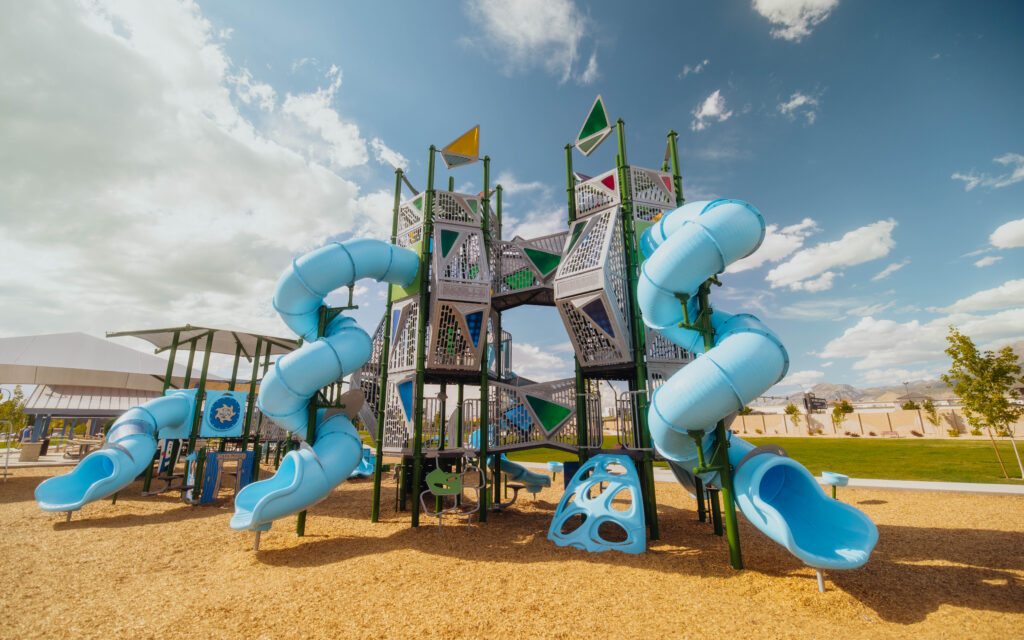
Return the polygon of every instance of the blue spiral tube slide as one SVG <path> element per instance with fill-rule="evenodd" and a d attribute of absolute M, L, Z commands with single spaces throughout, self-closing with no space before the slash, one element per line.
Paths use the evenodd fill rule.
<path fill-rule="evenodd" d="M 47 479 L 36 487 L 35 496 L 40 508 L 46 511 L 77 511 L 88 503 L 108 496 L 122 489 L 136 479 L 152 461 L 159 437 L 187 437 L 193 419 L 195 391 L 178 391 L 150 401 L 141 406 L 130 409 L 117 419 L 108 432 L 105 445 L 100 449 L 89 454 L 68 474 Z"/>
<path fill-rule="evenodd" d="M 296 259 L 280 278 L 274 296 L 274 306 L 284 321 L 304 342 L 302 347 L 278 359 L 261 383 L 257 403 L 261 411 L 279 425 L 302 438 L 307 434 L 309 400 L 319 390 L 363 366 L 371 356 L 371 337 L 349 317 L 340 315 L 329 323 L 322 337 L 318 338 L 319 310 L 329 292 L 365 278 L 406 286 L 412 283 L 418 272 L 419 258 L 415 252 L 373 239 L 357 239 L 328 245 Z M 362 443 L 349 418 L 339 413 L 324 421 L 320 412 L 312 446 L 303 442 L 299 449 L 286 454 L 274 477 L 245 486 L 235 498 L 235 512 L 229 525 L 236 530 L 264 531 L 270 528 L 274 520 L 303 510 L 326 497 L 331 490 L 349 477 L 362 458 Z"/>
<path fill-rule="evenodd" d="M 754 207 L 742 201 L 723 199 L 689 203 L 671 212 L 643 233 L 639 244 L 645 256 L 637 286 L 637 298 L 645 323 L 678 345 L 699 356 L 653 392 L 648 415 L 650 434 L 660 454 L 686 470 L 698 466 L 697 445 L 690 432 L 704 432 L 700 445 L 709 454 L 714 444 L 714 428 L 719 420 L 740 409 L 785 377 L 790 362 L 781 340 L 756 317 L 746 314 L 730 315 L 716 310 L 710 315 L 715 345 L 706 351 L 702 333 L 679 325 L 688 316 L 691 321 L 697 317 L 697 288 L 710 277 L 721 272 L 734 261 L 752 254 L 765 237 L 765 220 Z M 736 471 L 733 480 L 737 505 L 751 523 L 811 567 L 847 569 L 864 565 L 877 541 L 877 528 L 863 512 L 827 497 L 806 469 L 791 459 L 769 453 L 747 457 L 754 447 L 738 438 L 730 438 L 729 458 Z M 715 484 L 717 473 L 701 477 L 706 482 Z"/>

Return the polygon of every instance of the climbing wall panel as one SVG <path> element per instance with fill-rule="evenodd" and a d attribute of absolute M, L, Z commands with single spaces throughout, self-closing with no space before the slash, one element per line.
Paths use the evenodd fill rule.
<path fill-rule="evenodd" d="M 433 266 L 432 275 L 435 280 L 433 290 L 436 299 L 470 301 L 484 303 L 489 301 L 490 293 L 490 266 L 484 251 L 483 234 L 481 230 L 453 225 L 449 223 L 438 223 L 434 230 L 434 250 L 432 254 Z"/>
<path fill-rule="evenodd" d="M 464 303 L 441 300 L 435 303 L 432 318 L 427 354 L 427 369 L 477 371 L 480 367 L 480 358 L 484 349 L 483 324 L 489 310 L 487 305 Z"/>
<path fill-rule="evenodd" d="M 416 361 L 416 341 L 419 304 L 417 298 L 408 298 L 404 300 L 393 303 L 392 314 L 392 334 L 390 344 L 389 367 L 389 373 L 395 373 L 415 369 Z"/>

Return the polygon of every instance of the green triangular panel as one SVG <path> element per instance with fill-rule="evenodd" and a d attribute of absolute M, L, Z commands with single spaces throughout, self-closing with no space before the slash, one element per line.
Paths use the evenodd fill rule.
<path fill-rule="evenodd" d="M 572 230 L 571 240 L 567 249 L 566 253 L 567 255 L 571 251 L 578 240 L 583 231 L 587 224 L 586 221 L 581 221 L 576 223 Z"/>
<path fill-rule="evenodd" d="M 605 109 L 602 97 L 599 95 L 595 101 L 587 118 L 578 136 L 578 140 L 582 140 L 591 136 L 608 127 L 609 123 L 607 113 Z"/>
<path fill-rule="evenodd" d="M 550 253 L 534 249 L 528 247 L 524 247 L 524 251 L 527 256 L 534 264 L 542 274 L 546 276 L 557 267 L 561 259 L 560 255 Z"/>
<path fill-rule="evenodd" d="M 540 421 L 543 428 L 548 434 L 554 430 L 572 413 L 571 409 L 537 397 L 526 394 L 524 394 L 527 401 Z"/>
<path fill-rule="evenodd" d="M 535 283 L 535 278 L 532 271 L 527 268 L 523 268 L 505 277 L 504 280 L 512 290 L 516 291 L 531 286 Z"/>
<path fill-rule="evenodd" d="M 455 243 L 459 235 L 457 231 L 442 229 L 441 232 L 442 257 L 446 257 Z"/>
<path fill-rule="evenodd" d="M 575 146 L 586 156 L 589 156 L 591 152 L 599 146 L 603 141 L 609 137 L 613 130 L 609 127 L 588 138 L 578 141 Z"/>
<path fill-rule="evenodd" d="M 477 200 L 473 199 L 467 199 L 467 202 L 470 208 L 472 209 L 473 213 L 478 213 L 478 204 Z"/>
<path fill-rule="evenodd" d="M 447 168 L 453 168 L 469 164 L 477 161 L 477 158 L 461 155 L 443 151 L 441 153 L 443 161 L 445 162 Z"/>
<path fill-rule="evenodd" d="M 415 206 L 418 210 L 422 211 L 422 197 L 418 197 L 413 200 L 414 207 Z"/>

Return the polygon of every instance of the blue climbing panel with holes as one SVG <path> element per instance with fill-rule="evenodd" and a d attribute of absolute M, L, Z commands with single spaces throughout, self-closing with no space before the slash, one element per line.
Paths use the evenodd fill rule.
<path fill-rule="evenodd" d="M 603 454 L 592 458 L 580 466 L 567 487 L 559 503 L 548 532 L 548 538 L 556 544 L 593 552 L 612 550 L 638 554 L 646 550 L 646 531 L 639 476 L 632 460 L 628 456 Z"/>

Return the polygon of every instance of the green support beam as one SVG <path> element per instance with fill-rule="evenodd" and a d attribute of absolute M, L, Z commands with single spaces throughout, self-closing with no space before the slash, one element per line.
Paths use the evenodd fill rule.
<path fill-rule="evenodd" d="M 252 367 L 249 390 L 248 391 L 246 409 L 243 426 L 243 434 L 242 438 L 243 450 L 247 450 L 251 431 L 251 426 L 256 396 L 256 381 L 259 370 L 260 356 L 262 348 L 262 338 L 257 338 L 257 342 L 252 359 Z"/>
<path fill-rule="evenodd" d="M 652 446 L 647 421 L 647 388 L 648 382 L 644 327 L 636 295 L 638 261 L 633 214 L 633 205 L 630 190 L 629 167 L 627 159 L 623 118 L 619 118 L 616 123 L 618 143 L 617 165 L 622 217 L 622 238 L 626 267 L 627 293 L 635 372 L 635 377 L 629 381 L 631 391 L 636 391 L 636 418 L 643 456 L 641 462 L 641 475 L 644 492 L 645 512 L 651 540 L 659 540 L 659 532 L 653 472 Z"/>
<path fill-rule="evenodd" d="M 383 343 L 380 359 L 379 389 L 377 402 L 376 451 L 371 512 L 371 522 L 379 522 L 380 497 L 383 467 L 383 455 L 384 421 L 386 405 L 388 372 L 392 324 L 393 295 L 392 286 L 388 283 L 384 325 Z M 393 209 L 393 220 L 391 236 L 391 242 L 396 243 L 403 170 L 397 167 L 396 172 Z M 371 425 L 365 425 L 368 430 Z"/>
<path fill-rule="evenodd" d="M 577 438 L 577 455 L 581 464 L 586 461 L 589 456 L 588 449 L 586 393 L 585 381 L 577 354 L 574 352 L 575 389 Z M 568 223 L 571 230 L 576 218 L 575 181 L 573 169 L 572 150 L 574 145 L 566 144 L 565 148 L 568 213 Z"/>
<path fill-rule="evenodd" d="M 433 233 L 434 172 L 435 166 L 436 147 L 432 144 L 429 149 L 427 187 L 424 198 L 423 220 L 419 272 L 420 285 L 417 326 L 416 365 L 414 408 L 413 419 L 414 423 L 412 492 L 417 492 L 421 482 L 422 474 L 423 391 L 425 382 L 425 354 L 427 322 L 430 300 L 429 274 Z M 413 527 L 418 527 L 420 512 L 418 497 L 412 501 L 411 518 Z"/>
<path fill-rule="evenodd" d="M 317 417 L 319 406 L 318 399 L 319 393 L 315 393 L 310 399 L 308 405 L 307 430 L 305 436 L 305 442 L 312 447 L 316 440 Z M 317 339 L 322 338 L 325 332 L 327 324 L 327 317 L 329 309 L 325 306 L 321 305 L 318 311 L 318 318 Z M 304 536 L 305 527 L 307 516 L 307 511 L 303 510 L 297 515 L 296 529 L 296 533 L 298 537 Z"/>
<path fill-rule="evenodd" d="M 489 322 L 484 322 L 481 331 L 481 338 L 485 356 L 481 358 L 480 389 L 479 443 L 480 449 L 480 466 L 482 473 L 481 503 L 479 517 L 480 522 L 486 522 L 490 500 L 486 477 L 486 473 L 489 439 L 489 384 L 486 351 L 489 329 Z M 483 188 L 481 204 L 481 223 L 483 238 L 485 259 L 489 259 L 490 253 L 489 224 L 489 170 L 490 158 L 486 155 L 483 159 Z M 493 475 L 496 485 L 501 483 L 497 475 Z M 500 335 L 494 339 L 496 344 L 500 341 Z M 494 352 L 497 356 L 497 347 Z"/>

